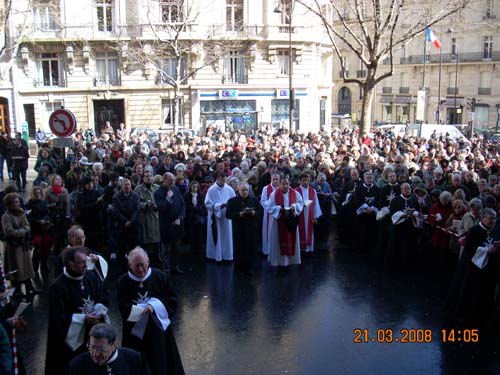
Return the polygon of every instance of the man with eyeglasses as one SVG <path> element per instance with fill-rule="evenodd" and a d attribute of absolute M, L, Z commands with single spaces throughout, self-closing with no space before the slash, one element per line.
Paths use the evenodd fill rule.
<path fill-rule="evenodd" d="M 151 373 L 147 364 L 140 353 L 134 350 L 126 348 L 118 348 L 116 341 L 117 334 L 114 328 L 110 324 L 100 323 L 91 328 L 89 335 L 90 337 L 87 346 L 89 351 L 78 356 L 71 361 L 66 371 L 66 375 L 84 375 L 91 374 L 95 375 L 104 374 L 108 375 L 112 374 L 117 375 L 149 375 Z"/>
<path fill-rule="evenodd" d="M 49 319 L 47 341 L 47 349 L 45 375 L 63 374 L 66 366 L 74 357 L 81 353 L 85 352 L 85 337 L 92 326 L 107 319 L 107 313 L 108 297 L 102 281 L 96 273 L 87 270 L 89 251 L 86 247 L 75 247 L 66 249 L 63 253 L 64 271 L 49 288 Z"/>

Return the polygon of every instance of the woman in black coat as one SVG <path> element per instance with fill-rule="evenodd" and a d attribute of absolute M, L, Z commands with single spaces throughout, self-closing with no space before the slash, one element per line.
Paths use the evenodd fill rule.
<path fill-rule="evenodd" d="M 51 249 L 55 241 L 55 239 L 50 230 L 53 225 L 50 219 L 47 203 L 43 198 L 43 194 L 42 190 L 39 186 L 35 186 L 32 191 L 31 198 L 26 205 L 26 209 L 29 211 L 28 218 L 32 232 L 32 242 L 34 249 L 32 259 L 33 266 L 36 276 L 39 268 L 41 272 L 44 282 L 48 282 L 48 267 L 47 263 Z"/>
<path fill-rule="evenodd" d="M 200 185 L 198 181 L 192 181 L 190 185 L 189 190 L 184 196 L 186 211 L 185 222 L 186 238 L 187 238 L 192 251 L 201 251 L 204 243 L 204 235 L 206 231 L 207 211 L 204 202 L 204 196 L 200 191 Z"/>

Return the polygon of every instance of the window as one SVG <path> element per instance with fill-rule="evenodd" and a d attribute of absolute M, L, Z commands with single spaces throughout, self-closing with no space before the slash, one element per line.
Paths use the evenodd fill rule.
<path fill-rule="evenodd" d="M 289 75 L 289 55 L 288 50 L 279 50 L 278 52 L 279 72 L 280 75 Z"/>
<path fill-rule="evenodd" d="M 43 107 L 43 111 L 44 111 L 43 115 L 45 118 L 44 123 L 46 123 L 47 124 L 51 114 L 56 110 L 61 108 L 63 106 L 63 102 L 58 101 L 56 102 L 46 102 Z"/>
<path fill-rule="evenodd" d="M 363 88 L 362 86 L 359 86 L 359 100 L 362 100 L 363 98 L 364 93 Z"/>
<path fill-rule="evenodd" d="M 246 76 L 245 58 L 241 51 L 230 51 L 226 57 L 224 61 L 224 83 L 247 83 Z"/>
<path fill-rule="evenodd" d="M 290 15 L 292 7 L 292 0 L 280 0 L 279 8 L 280 12 L 280 21 L 282 25 L 289 25 L 290 23 Z"/>
<path fill-rule="evenodd" d="M 457 49 L 456 38 L 451 38 L 451 54 L 452 56 L 456 56 L 457 54 Z"/>
<path fill-rule="evenodd" d="M 491 36 L 484 36 L 483 41 L 483 59 L 491 59 L 492 57 L 493 41 L 493 37 Z"/>
<path fill-rule="evenodd" d="M 491 76 L 490 72 L 486 71 L 480 73 L 480 88 L 490 88 L 491 86 Z"/>
<path fill-rule="evenodd" d="M 162 101 L 162 116 L 163 122 L 161 126 L 163 128 L 171 128 L 174 126 L 175 118 L 175 100 L 173 99 L 165 99 L 163 100 Z M 179 107 L 181 115 L 183 113 L 182 106 L 182 101 L 181 100 Z M 182 116 L 180 116 L 179 122 L 182 123 L 183 121 Z M 177 125 L 181 125 L 183 124 L 179 124 Z"/>
<path fill-rule="evenodd" d="M 475 123 L 476 121 L 475 127 L 480 129 L 484 129 L 484 130 L 488 128 L 489 121 L 489 107 L 485 106 L 476 106 L 475 111 Z"/>
<path fill-rule="evenodd" d="M 243 18 L 244 11 L 243 13 L 244 7 L 243 0 L 226 0 L 226 31 L 243 31 Z"/>
<path fill-rule="evenodd" d="M 321 13 L 323 16 L 328 22 L 328 23 L 332 23 L 334 19 L 333 14 L 333 8 L 331 4 L 324 4 L 322 5 L 321 6 Z"/>
<path fill-rule="evenodd" d="M 161 19 L 163 23 L 176 23 L 183 22 L 183 0 L 165 0 L 160 2 Z"/>
<path fill-rule="evenodd" d="M 347 57 L 346 56 L 342 56 L 341 59 L 341 73 L 344 69 L 346 73 L 346 76 L 348 76 L 348 73 L 347 73 L 349 70 Z"/>
<path fill-rule="evenodd" d="M 63 71 L 62 69 L 63 65 L 59 58 L 59 55 L 56 53 L 44 53 L 38 56 L 37 66 L 39 74 L 38 84 L 45 86 L 58 86 L 62 85 L 63 81 Z"/>
<path fill-rule="evenodd" d="M 111 53 L 98 53 L 96 56 L 96 85 L 119 85 L 118 60 L 116 53 Z"/>
<path fill-rule="evenodd" d="M 57 29 L 57 10 L 55 5 L 49 3 L 45 4 L 43 3 L 35 6 L 34 11 L 34 16 L 36 28 L 43 31 L 52 31 Z"/>
<path fill-rule="evenodd" d="M 113 19 L 112 15 L 113 9 L 113 5 L 112 0 L 96 0 L 97 17 L 98 31 L 111 32 L 113 27 Z"/>
<path fill-rule="evenodd" d="M 408 74 L 405 72 L 401 72 L 400 77 L 400 87 L 404 87 L 405 88 L 409 87 Z"/>
<path fill-rule="evenodd" d="M 177 67 L 179 59 L 175 57 L 170 58 L 165 58 L 162 63 L 161 82 L 167 82 L 167 83 L 171 80 L 178 81 L 177 72 Z M 179 67 L 180 71 L 180 80 L 184 80 L 184 60 L 181 58 Z"/>
<path fill-rule="evenodd" d="M 494 18 L 495 18 L 493 15 L 493 10 L 494 1 L 492 0 L 486 0 L 486 7 L 485 18 L 489 19 Z"/>

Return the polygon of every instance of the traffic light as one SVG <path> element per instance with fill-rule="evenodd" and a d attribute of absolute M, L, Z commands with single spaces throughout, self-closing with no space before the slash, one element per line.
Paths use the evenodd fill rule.
<path fill-rule="evenodd" d="M 469 112 L 475 112 L 476 100 L 476 98 L 467 98 L 466 101 L 466 107 Z"/>

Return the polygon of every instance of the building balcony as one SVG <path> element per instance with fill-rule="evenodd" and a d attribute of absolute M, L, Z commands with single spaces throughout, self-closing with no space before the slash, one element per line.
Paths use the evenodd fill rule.
<path fill-rule="evenodd" d="M 358 70 L 357 73 L 357 78 L 365 78 L 367 74 L 367 71 L 365 70 Z"/>
<path fill-rule="evenodd" d="M 450 54 L 433 54 L 427 55 L 426 63 L 433 64 L 446 63 L 472 63 L 486 61 L 500 61 L 500 51 L 493 51 L 490 53 L 478 52 L 474 52 L 454 54 L 448 53 Z M 400 64 L 404 65 L 407 64 L 424 64 L 424 55 L 409 55 L 411 56 L 404 57 L 400 59 Z M 388 62 L 384 61 L 384 64 L 388 65 Z"/>
<path fill-rule="evenodd" d="M 478 95 L 491 95 L 491 88 L 480 88 L 482 87 L 478 88 Z"/>
<path fill-rule="evenodd" d="M 94 78 L 94 86 L 96 87 L 100 87 L 119 86 L 121 85 L 121 81 L 120 78 L 111 79 L 103 80 L 98 78 Z"/>
<path fill-rule="evenodd" d="M 399 94 L 409 94 L 410 90 L 410 88 L 408 87 L 400 87 L 399 90 Z"/>
<path fill-rule="evenodd" d="M 447 90 L 447 95 L 458 95 L 459 93 L 459 88 L 457 87 L 448 87 Z"/>

